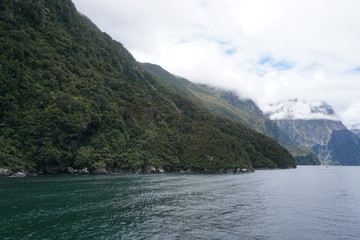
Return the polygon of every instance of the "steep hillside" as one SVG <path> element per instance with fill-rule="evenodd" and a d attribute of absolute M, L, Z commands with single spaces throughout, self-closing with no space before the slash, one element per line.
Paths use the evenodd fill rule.
<path fill-rule="evenodd" d="M 331 164 L 348 165 L 360 165 L 360 139 L 352 132 L 346 129 L 341 130 L 333 132 L 329 141 L 327 145 L 323 146 L 319 145 L 314 146 L 313 148 L 317 155 L 318 155 L 326 162 Z"/>
<path fill-rule="evenodd" d="M 252 100 L 240 100 L 237 95 L 229 91 L 225 91 L 206 85 L 201 84 L 199 85 L 193 83 L 183 78 L 178 77 L 171 74 L 156 64 L 144 63 L 141 65 L 155 74 L 161 79 L 164 84 L 178 93 L 189 98 L 198 103 L 200 103 L 212 112 L 219 116 L 224 117 L 244 125 L 260 132 L 264 134 L 266 128 L 264 122 L 269 119 L 264 117 L 261 111 Z"/>
<path fill-rule="evenodd" d="M 333 160 L 338 162 L 342 165 L 359 165 L 360 161 L 360 140 L 355 134 L 350 131 L 345 129 L 346 130 L 334 131 L 328 144 L 328 149 L 332 152 Z"/>
<path fill-rule="evenodd" d="M 0 125 L 1 129 L 0 142 L 0 167 L 15 169 L 35 169 L 47 172 L 62 172 L 69 166 L 78 168 L 87 167 L 93 170 L 102 169 L 125 169 L 129 171 L 153 166 L 170 170 L 182 169 L 209 170 L 270 167 L 295 167 L 295 161 L 288 152 L 273 140 L 233 122 L 214 116 L 190 98 L 176 93 L 170 89 L 155 76 L 142 68 L 123 46 L 98 29 L 88 19 L 77 12 L 70 0 L 36 1 L 24 0 L 20 1 L 4 0 L 0 4 L 0 52 Z"/>
<path fill-rule="evenodd" d="M 142 66 L 149 70 L 162 80 L 164 84 L 178 93 L 204 106 L 212 113 L 220 117 L 226 118 L 239 123 L 265 135 L 274 139 L 289 150 L 296 159 L 298 164 L 307 164 L 316 165 L 320 163 L 310 149 L 295 146 L 286 134 L 284 134 L 276 124 L 276 123 L 265 116 L 257 105 L 251 99 L 240 99 L 236 93 L 229 91 L 223 90 L 207 85 L 201 84 L 197 85 L 183 78 L 178 77 L 171 74 L 157 65 L 147 63 L 143 63 Z"/>

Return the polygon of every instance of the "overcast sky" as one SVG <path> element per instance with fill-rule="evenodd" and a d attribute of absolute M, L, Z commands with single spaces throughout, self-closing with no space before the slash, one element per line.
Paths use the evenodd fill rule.
<path fill-rule="evenodd" d="M 290 98 L 301 98 L 307 100 L 323 100 L 333 106 L 335 111 L 342 121 L 349 127 L 356 124 L 360 127 L 360 0 L 354 0 L 101 0 L 73 0 L 78 10 L 87 16 L 103 31 L 122 43 L 134 56 L 138 61 L 158 64 L 170 72 L 179 75 L 197 83 L 206 83 L 237 91 L 243 97 L 253 98 L 263 109 L 270 102 Z"/>

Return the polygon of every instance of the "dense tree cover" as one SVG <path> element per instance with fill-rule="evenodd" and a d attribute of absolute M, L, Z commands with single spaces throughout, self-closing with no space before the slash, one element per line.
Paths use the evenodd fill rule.
<path fill-rule="evenodd" d="M 136 169 L 151 165 L 168 169 L 189 168 L 197 170 L 208 170 L 259 167 L 295 167 L 295 162 L 289 153 L 274 141 L 240 125 L 225 119 L 215 117 L 187 96 L 180 95 L 166 86 L 155 76 L 142 68 L 123 46 L 98 29 L 84 16 L 78 13 L 70 0 L 1 0 L 0 5 L 0 82 L 0 166 L 14 170 L 27 169 L 45 169 L 53 166 L 60 171 L 68 166 L 96 168 L 101 167 Z"/>
<path fill-rule="evenodd" d="M 174 90 L 178 93 L 191 99 L 196 103 L 201 105 L 217 116 L 228 119 L 241 124 L 265 135 L 272 138 L 278 142 L 283 146 L 295 157 L 297 164 L 306 165 L 320 165 L 319 161 L 315 156 L 311 149 L 296 146 L 287 135 L 283 133 L 276 123 L 265 116 L 259 108 L 252 100 L 246 99 L 241 99 L 233 92 L 202 84 L 195 84 L 183 78 L 180 78 L 171 74 L 157 65 L 149 63 L 142 63 L 142 66 L 154 74 L 168 87 Z"/>

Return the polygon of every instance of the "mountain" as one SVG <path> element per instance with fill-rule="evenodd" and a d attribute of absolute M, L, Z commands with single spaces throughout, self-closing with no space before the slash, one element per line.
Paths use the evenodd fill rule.
<path fill-rule="evenodd" d="M 333 157 L 333 161 L 337 161 L 342 165 L 359 165 L 360 159 L 360 140 L 355 134 L 350 131 L 345 129 L 346 130 L 334 131 L 328 144 L 328 147 L 331 152 Z"/>
<path fill-rule="evenodd" d="M 360 165 L 360 156 L 357 149 L 360 149 L 360 144 L 355 134 L 348 130 L 338 118 L 331 106 L 321 101 L 307 101 L 296 99 L 290 99 L 277 102 L 266 107 L 266 114 L 273 120 L 274 120 L 281 130 L 288 135 L 292 142 L 300 146 L 313 148 L 312 149 L 319 160 L 324 163 L 347 165 Z"/>
<path fill-rule="evenodd" d="M 266 114 L 269 118 L 276 122 L 276 123 L 284 133 L 286 133 L 295 144 L 306 147 L 311 147 L 317 144 L 321 145 L 325 145 L 329 142 L 331 134 L 335 130 L 341 130 L 346 128 L 335 114 L 331 106 L 321 101 L 307 101 L 295 99 L 281 101 L 271 104 L 265 108 Z"/>
<path fill-rule="evenodd" d="M 254 102 L 250 100 L 242 100 L 234 93 L 230 91 L 226 91 L 203 84 L 195 84 L 186 79 L 173 75 L 157 65 L 149 63 L 142 63 L 142 66 L 154 74 L 168 87 L 180 94 L 203 106 L 218 116 L 223 117 L 242 124 L 259 132 L 265 133 L 266 127 L 264 122 L 268 120 Z"/>
<path fill-rule="evenodd" d="M 315 153 L 323 159 L 328 162 L 333 164 L 348 165 L 360 165 L 360 139 L 352 132 L 346 129 L 341 130 L 333 132 L 329 141 L 326 146 L 317 145 L 313 147 Z"/>
<path fill-rule="evenodd" d="M 289 119 L 282 120 L 274 120 L 281 130 L 288 135 L 292 142 L 300 146 L 307 147 L 311 147 L 317 144 L 321 145 L 325 145 L 329 142 L 331 135 L 334 131 L 346 129 L 346 128 L 341 121 L 335 121 L 324 119 L 320 119 L 314 120 L 316 119 L 307 120 L 299 119 L 287 120 Z"/>
<path fill-rule="evenodd" d="M 360 129 L 351 129 L 351 130 L 356 136 L 360 137 Z"/>
<path fill-rule="evenodd" d="M 310 149 L 297 147 L 292 142 L 287 135 L 282 132 L 275 122 L 274 122 L 264 115 L 260 108 L 251 99 L 241 99 L 235 92 L 218 88 L 203 84 L 195 84 L 183 78 L 173 75 L 157 65 L 149 63 L 142 63 L 142 66 L 158 77 L 168 87 L 197 103 L 202 105 L 212 113 L 220 117 L 228 119 L 246 126 L 275 140 L 288 149 L 296 159 L 298 164 L 307 164 L 316 165 L 320 164 Z"/>
<path fill-rule="evenodd" d="M 266 114 L 273 120 L 295 120 L 293 119 L 302 120 L 315 120 L 320 119 L 325 120 L 340 121 L 331 106 L 322 101 L 307 101 L 299 99 L 290 99 L 286 100 L 282 100 L 275 103 L 269 104 L 265 109 Z"/>
<path fill-rule="evenodd" d="M 123 46 L 101 31 L 87 18 L 77 12 L 72 2 L 68 0 L 37 1 L 25 0 L 20 1 L 4 0 L 0 2 L 0 52 L 0 125 L 1 129 L 0 142 L 0 167 L 16 170 L 33 169 L 51 173 L 64 172 L 68 167 L 79 168 L 88 168 L 93 171 L 145 171 L 150 166 L 176 172 L 180 169 L 192 169 L 198 171 L 234 170 L 241 168 L 282 168 L 295 167 L 295 161 L 289 152 L 272 139 L 264 136 L 240 124 L 214 115 L 196 101 L 181 93 L 181 84 L 174 81 L 173 85 L 179 85 L 177 91 L 169 87 L 158 77 L 144 69 Z"/>

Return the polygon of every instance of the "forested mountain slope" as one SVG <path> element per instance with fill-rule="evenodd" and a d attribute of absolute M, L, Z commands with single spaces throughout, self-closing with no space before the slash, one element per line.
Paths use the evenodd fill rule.
<path fill-rule="evenodd" d="M 0 166 L 14 170 L 33 169 L 55 172 L 62 172 L 68 167 L 87 167 L 91 169 L 104 168 L 139 169 L 150 165 L 170 171 L 180 169 L 209 170 L 247 168 L 280 168 L 295 167 L 295 161 L 289 153 L 275 141 L 237 123 L 215 116 L 194 101 L 170 89 L 155 76 L 142 68 L 122 45 L 103 33 L 87 18 L 77 12 L 70 0 L 41 0 L 37 1 L 25 0 L 20 1 L 2 0 L 0 4 L 0 82 Z"/>
<path fill-rule="evenodd" d="M 201 84 L 195 84 L 183 78 L 171 74 L 158 65 L 147 63 L 142 63 L 142 66 L 154 74 L 168 87 L 180 94 L 203 106 L 216 116 L 228 119 L 241 124 L 267 136 L 272 138 L 288 149 L 295 158 L 298 164 L 315 165 L 320 165 L 320 162 L 309 148 L 296 146 L 284 132 L 279 128 L 275 122 L 266 117 L 258 106 L 251 99 L 240 99 L 237 94 L 231 91 L 221 89 L 207 85 Z"/>

